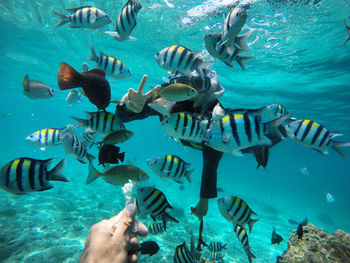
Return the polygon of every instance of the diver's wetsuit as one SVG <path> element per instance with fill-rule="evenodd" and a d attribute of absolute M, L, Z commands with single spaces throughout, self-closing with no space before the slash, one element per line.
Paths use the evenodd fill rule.
<path fill-rule="evenodd" d="M 223 153 L 215 150 L 207 146 L 203 142 L 202 144 L 192 143 L 187 141 L 181 140 L 181 142 L 185 145 L 202 151 L 203 161 L 203 166 L 201 184 L 200 197 L 208 199 L 217 197 L 217 169 L 220 161 L 222 157 Z M 116 110 L 116 114 L 122 122 L 127 122 L 135 120 L 143 119 L 150 116 L 158 115 L 161 119 L 163 117 L 159 113 L 148 106 L 149 101 L 146 101 L 145 105 L 143 109 L 140 113 L 134 113 L 127 110 L 125 104 L 121 106 L 117 104 Z M 192 101 L 186 100 L 188 101 L 178 102 L 171 108 L 171 113 L 182 112 L 200 113 L 201 111 L 200 105 L 194 109 Z M 206 114 L 211 115 L 211 111 L 218 102 L 217 100 L 212 102 L 208 108 Z"/>

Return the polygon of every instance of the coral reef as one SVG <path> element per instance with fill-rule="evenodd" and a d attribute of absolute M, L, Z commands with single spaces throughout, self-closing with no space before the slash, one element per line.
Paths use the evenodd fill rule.
<path fill-rule="evenodd" d="M 338 229 L 334 234 L 329 234 L 312 224 L 309 224 L 303 228 L 304 233 L 303 236 L 299 241 L 296 231 L 294 230 L 288 242 L 288 248 L 282 256 L 277 257 L 277 263 L 316 263 L 350 263 L 350 234 Z"/>

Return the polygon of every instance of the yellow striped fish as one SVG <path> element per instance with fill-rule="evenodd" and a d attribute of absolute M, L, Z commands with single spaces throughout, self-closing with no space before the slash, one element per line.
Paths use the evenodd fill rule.
<path fill-rule="evenodd" d="M 95 68 L 97 68 L 105 71 L 105 73 L 113 79 L 118 80 L 126 79 L 130 77 L 132 75 L 131 74 L 129 70 L 124 63 L 119 60 L 115 57 L 109 56 L 100 51 L 99 52 L 99 56 L 96 55 L 94 48 L 91 42 L 88 44 L 90 45 L 91 55 L 88 59 L 88 60 L 97 62 L 96 63 Z"/>
<path fill-rule="evenodd" d="M 46 128 L 48 129 L 43 129 L 35 132 L 26 137 L 26 141 L 37 147 L 39 147 L 42 151 L 46 150 L 46 147 L 55 146 L 61 144 L 61 138 L 60 140 L 61 133 L 61 129 L 51 128 Z"/>
<path fill-rule="evenodd" d="M 234 233 L 235 232 L 238 239 L 241 243 L 243 246 L 245 252 L 248 257 L 249 263 L 252 263 L 252 258 L 256 258 L 254 254 L 251 252 L 249 242 L 247 233 L 244 227 L 240 226 L 241 225 L 236 225 L 234 229 Z"/>
<path fill-rule="evenodd" d="M 331 131 L 322 125 L 316 122 L 306 119 L 302 120 L 292 119 L 285 127 L 286 130 L 289 137 L 296 142 L 306 147 L 308 147 L 324 155 L 328 155 L 328 149 L 331 148 L 345 158 L 347 157 L 340 147 L 346 147 L 350 146 L 350 143 L 344 142 L 335 141 L 334 138 L 343 134 Z"/>
<path fill-rule="evenodd" d="M 70 155 L 76 158 L 79 162 L 84 163 L 91 162 L 95 157 L 91 155 L 87 152 L 88 150 L 85 144 L 83 144 L 77 136 L 71 132 L 67 131 L 63 133 L 62 132 L 61 137 L 62 145 L 67 155 Z"/>
<path fill-rule="evenodd" d="M 1 168 L 0 173 L 0 187 L 4 190 L 10 193 L 18 195 L 25 194 L 29 192 L 38 191 L 43 191 L 51 189 L 53 187 L 48 181 L 56 181 L 69 182 L 69 180 L 62 176 L 62 172 L 65 166 L 66 159 L 64 159 L 56 165 L 53 169 L 49 170 L 48 169 L 49 164 L 53 162 L 54 159 L 40 160 L 25 157 L 21 157 L 11 161 Z"/>

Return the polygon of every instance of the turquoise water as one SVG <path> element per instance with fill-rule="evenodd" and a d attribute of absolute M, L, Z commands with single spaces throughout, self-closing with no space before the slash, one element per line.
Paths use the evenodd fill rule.
<path fill-rule="evenodd" d="M 84 117 L 84 111 L 94 111 L 95 107 L 85 99 L 81 104 L 69 106 L 65 100 L 68 92 L 58 90 L 56 74 L 61 60 L 78 69 L 90 54 L 88 42 L 92 42 L 96 49 L 115 56 L 127 65 L 133 75 L 129 79 L 111 82 L 113 99 L 120 99 L 130 87 L 136 89 L 143 75 L 148 73 L 149 79 L 146 87 L 160 84 L 167 73 L 154 62 L 153 56 L 160 50 L 170 45 L 181 44 L 193 50 L 205 50 L 203 36 L 208 32 L 220 32 L 222 27 L 222 14 L 230 10 L 225 1 L 184 1 L 174 1 L 175 8 L 168 8 L 162 0 L 142 1 L 143 8 L 138 15 L 138 23 L 132 35 L 139 40 L 132 42 L 118 42 L 102 32 L 112 29 L 122 6 L 123 1 L 12 1 L 1 0 L 0 5 L 1 40 L 0 75 L 2 92 L 0 113 L 1 137 L 0 162 L 1 166 L 13 159 L 24 156 L 40 159 L 56 158 L 56 163 L 66 156 L 61 146 L 41 151 L 26 142 L 25 138 L 33 132 L 43 128 L 61 127 L 74 122 L 69 116 Z M 293 116 L 317 121 L 329 128 L 343 133 L 342 141 L 350 141 L 350 75 L 350 42 L 343 47 L 346 31 L 343 20 L 350 15 L 350 3 L 345 0 L 322 0 L 319 5 L 286 4 L 275 4 L 252 0 L 244 30 L 256 29 L 249 41 L 253 60 L 247 61 L 245 73 L 237 65 L 232 69 L 218 61 L 213 67 L 226 91 L 220 100 L 225 106 L 233 108 L 256 108 L 274 103 L 282 104 Z M 241 158 L 224 153 L 218 172 L 218 185 L 224 189 L 218 196 L 233 195 L 243 198 L 260 218 L 249 237 L 251 249 L 257 258 L 254 262 L 271 262 L 287 248 L 287 240 L 296 226 L 288 223 L 288 219 L 300 221 L 307 217 L 309 221 L 329 233 L 339 229 L 350 232 L 349 162 L 333 151 L 326 157 L 287 139 L 271 149 L 267 173 L 262 169 L 256 171 L 256 163 L 251 154 Z M 0 262 L 77 262 L 92 224 L 117 213 L 126 205 L 122 190 L 99 179 L 90 185 L 85 185 L 88 167 L 69 157 L 64 175 L 72 181 L 68 183 L 54 182 L 54 189 L 22 196 L 16 196 L 0 191 Z M 188 212 L 198 202 L 201 173 L 201 153 L 166 138 L 156 116 L 144 120 L 127 123 L 126 127 L 135 132 L 135 136 L 120 147 L 126 154 L 126 162 L 140 167 L 150 175 L 150 180 L 143 185 L 155 186 L 164 192 L 172 206 L 176 208 L 171 215 L 181 219 L 181 224 L 170 224 L 168 232 L 156 236 L 150 236 L 141 240 L 156 240 L 162 249 L 151 258 L 141 256 L 139 262 L 172 262 L 175 247 L 189 238 L 183 229 L 184 224 L 190 225 L 197 236 L 198 220 Z M 223 241 L 229 245 L 224 253 L 224 262 L 249 262 L 233 230 L 233 226 L 220 216 L 215 200 L 211 200 L 209 212 L 204 222 L 204 241 Z M 85 29 L 53 28 L 57 21 L 50 11 L 60 9 L 91 4 L 105 11 L 114 22 L 94 32 Z M 183 192 L 177 183 L 159 179 L 146 164 L 146 159 L 176 153 L 195 167 L 191 184 L 186 183 Z M 22 94 L 22 81 L 25 74 L 45 83 L 56 90 L 56 96 L 48 100 L 31 100 Z M 269 245 L 273 225 L 285 240 L 281 245 Z M 336 203 L 326 203 L 326 192 L 331 192 L 336 199 Z M 309 167 L 310 177 L 299 172 L 301 167 Z M 152 224 L 152 218 L 138 218 L 147 225 Z M 97 157 L 98 151 L 94 147 L 90 153 Z M 213 5 L 219 12 L 211 13 Z M 115 111 L 112 104 L 107 110 Z"/>

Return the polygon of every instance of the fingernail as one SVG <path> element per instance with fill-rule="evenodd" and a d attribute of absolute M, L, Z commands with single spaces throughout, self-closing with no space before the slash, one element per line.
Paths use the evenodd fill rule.
<path fill-rule="evenodd" d="M 136 209 L 137 209 L 135 205 L 133 204 L 129 204 L 126 208 L 126 214 L 129 216 L 135 215 L 136 213 Z"/>

